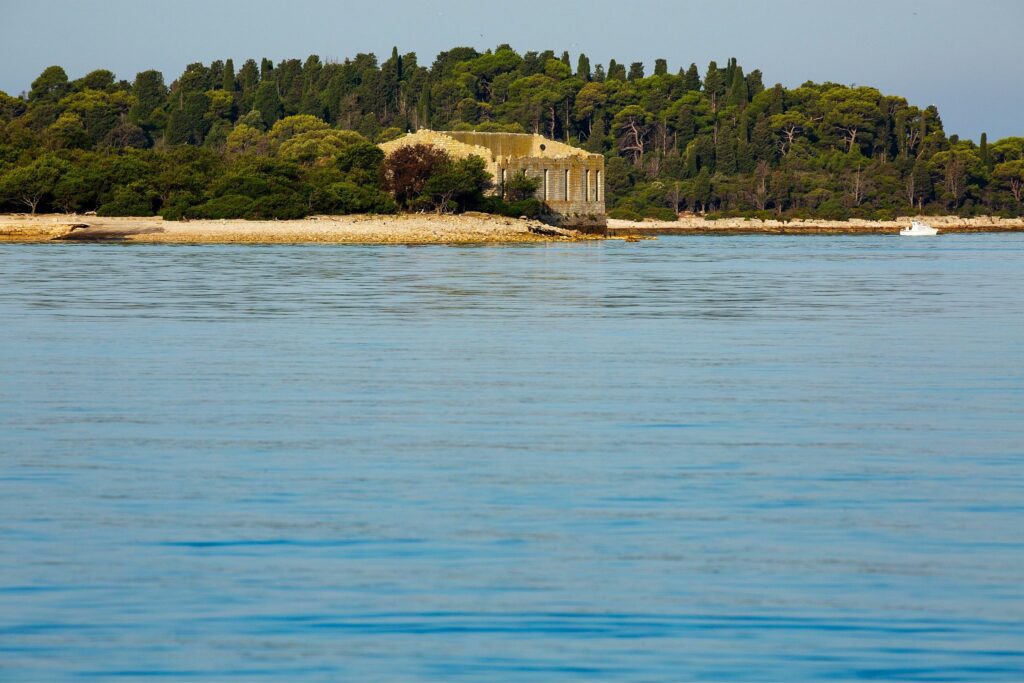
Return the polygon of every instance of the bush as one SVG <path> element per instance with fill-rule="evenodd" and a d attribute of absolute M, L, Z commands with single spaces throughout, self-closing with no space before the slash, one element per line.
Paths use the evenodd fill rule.
<path fill-rule="evenodd" d="M 159 212 L 163 219 L 176 221 L 185 218 L 189 208 L 202 201 L 199 197 L 189 192 L 176 192 L 171 194 L 167 201 L 161 208 Z"/>
<path fill-rule="evenodd" d="M 516 202 L 529 199 L 534 197 L 541 184 L 541 179 L 537 178 L 532 178 L 526 175 L 525 171 L 521 170 L 515 173 L 510 177 L 506 178 L 503 189 L 504 199 L 510 202 Z"/>
<path fill-rule="evenodd" d="M 667 207 L 649 207 L 644 209 L 641 214 L 643 218 L 652 218 L 661 221 L 678 221 L 678 213 Z"/>
<path fill-rule="evenodd" d="M 292 193 L 279 193 L 260 197 L 254 201 L 251 211 L 244 217 L 258 219 L 277 219 L 286 220 L 303 218 L 309 214 L 308 203 L 299 195 Z"/>
<path fill-rule="evenodd" d="M 486 202 L 484 193 L 492 187 L 491 176 L 486 170 L 486 163 L 481 157 L 473 155 L 465 158 L 442 164 L 435 168 L 424 185 L 421 194 L 412 205 L 432 209 L 440 213 L 469 210 L 483 206 Z"/>
<path fill-rule="evenodd" d="M 608 218 L 621 220 L 634 221 L 638 222 L 642 220 L 641 214 L 631 209 L 620 207 L 610 209 L 607 214 Z"/>
<path fill-rule="evenodd" d="M 350 214 L 355 213 L 388 214 L 397 212 L 397 206 L 390 196 L 376 188 L 363 186 L 347 181 L 342 181 L 317 190 L 314 194 L 314 208 L 316 212 L 327 214 Z"/>
<path fill-rule="evenodd" d="M 822 204 L 816 212 L 818 217 L 822 219 L 836 221 L 847 221 L 850 217 L 850 209 L 843 204 L 839 200 L 831 199 Z"/>
<path fill-rule="evenodd" d="M 152 216 L 154 212 L 153 207 L 156 200 L 155 194 L 142 183 L 137 182 L 118 188 L 114 193 L 112 200 L 102 203 L 97 209 L 97 216 Z"/>
<path fill-rule="evenodd" d="M 509 204 L 510 215 L 513 217 L 526 216 L 529 218 L 537 218 L 545 212 L 545 207 L 542 201 L 535 198 L 529 198 Z"/>
<path fill-rule="evenodd" d="M 202 219 L 235 219 L 248 217 L 253 208 L 254 201 L 247 197 L 235 194 L 228 194 L 211 199 L 205 203 L 190 207 L 180 213 L 178 217 L 184 217 Z M 174 211 L 173 206 L 170 211 Z"/>
<path fill-rule="evenodd" d="M 545 212 L 545 207 L 543 203 L 535 198 L 530 198 L 515 202 L 507 202 L 496 196 L 489 196 L 477 207 L 482 211 L 493 214 L 516 218 L 523 216 L 530 218 L 537 218 Z"/>

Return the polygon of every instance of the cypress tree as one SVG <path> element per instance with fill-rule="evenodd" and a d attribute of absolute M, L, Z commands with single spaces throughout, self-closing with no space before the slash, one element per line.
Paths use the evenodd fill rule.
<path fill-rule="evenodd" d="M 131 112 L 131 119 L 139 125 L 145 126 L 149 121 L 152 113 L 164 104 L 167 95 L 167 91 L 162 74 L 158 71 L 148 70 L 137 74 L 132 92 L 136 99 L 136 103 Z"/>
<path fill-rule="evenodd" d="M 981 135 L 979 152 L 981 160 L 985 168 L 990 172 L 993 170 L 994 166 L 993 159 L 992 159 L 988 143 L 987 133 L 983 132 Z"/>
<path fill-rule="evenodd" d="M 923 208 L 923 204 L 930 198 L 933 193 L 933 186 L 931 176 L 926 162 L 922 158 L 915 161 L 912 172 L 914 180 L 914 199 L 916 200 L 918 208 Z"/>
<path fill-rule="evenodd" d="M 272 78 L 274 69 L 273 63 L 269 58 L 264 58 L 261 60 L 260 71 L 260 76 L 261 80 L 266 80 Z"/>
<path fill-rule="evenodd" d="M 416 110 L 416 129 L 430 127 L 432 108 L 429 88 L 425 88 L 421 91 Z"/>
<path fill-rule="evenodd" d="M 212 62 L 209 71 L 209 79 L 208 77 L 209 89 L 214 90 L 221 89 L 223 84 L 223 75 L 225 65 L 223 61 L 217 60 Z"/>
<path fill-rule="evenodd" d="M 780 84 L 776 84 L 772 91 L 767 114 L 772 115 L 784 113 L 784 87 Z"/>
<path fill-rule="evenodd" d="M 712 111 L 717 111 L 721 99 L 725 92 L 726 85 L 722 73 L 717 66 L 716 61 L 710 61 L 704 83 L 704 90 L 706 94 L 711 101 L 712 107 Z"/>
<path fill-rule="evenodd" d="M 561 58 L 562 63 L 571 70 L 571 59 L 568 51 L 563 51 Z"/>
<path fill-rule="evenodd" d="M 631 64 L 627 80 L 632 81 L 639 80 L 644 78 L 644 66 L 642 62 L 635 62 Z"/>
<path fill-rule="evenodd" d="M 611 59 L 608 66 L 607 75 L 607 80 L 617 80 L 617 75 L 618 65 L 615 59 Z"/>
<path fill-rule="evenodd" d="M 265 126 L 270 127 L 281 118 L 283 111 L 282 103 L 277 91 L 277 86 L 272 80 L 262 81 L 257 90 L 254 99 L 254 107 L 260 114 Z"/>
<path fill-rule="evenodd" d="M 591 134 L 584 144 L 584 148 L 588 151 L 596 153 L 603 153 L 606 134 L 604 118 L 597 116 L 591 128 Z"/>
<path fill-rule="evenodd" d="M 189 143 L 190 131 L 190 127 L 184 112 L 180 109 L 175 109 L 170 113 L 165 134 L 165 143 L 169 145 L 182 145 Z"/>
<path fill-rule="evenodd" d="M 301 99 L 299 107 L 300 113 L 313 115 L 323 118 L 327 117 L 320 95 L 321 88 L 320 81 L 322 74 L 322 65 L 317 55 L 310 55 L 302 68 L 302 77 L 303 81 Z M 399 61 L 399 71 L 401 66 Z"/>
<path fill-rule="evenodd" d="M 579 55 L 576 74 L 577 77 L 586 82 L 591 80 L 591 66 L 589 60 L 585 54 L 582 53 Z"/>
<path fill-rule="evenodd" d="M 736 153 L 737 157 L 737 164 L 739 172 L 744 174 L 751 173 L 754 169 L 757 161 L 752 146 L 745 136 L 741 133 L 737 141 Z"/>
<path fill-rule="evenodd" d="M 728 99 L 728 104 L 737 106 L 741 108 L 745 107 L 749 101 L 749 97 L 746 80 L 741 67 L 735 66 L 733 70 L 733 79 L 729 88 Z"/>
<path fill-rule="evenodd" d="M 715 146 L 715 167 L 716 171 L 729 174 L 737 172 L 737 132 L 735 127 L 731 122 L 727 121 L 722 126 L 718 135 L 718 142 Z"/>
<path fill-rule="evenodd" d="M 222 89 L 229 92 L 234 92 L 236 89 L 235 73 L 233 60 L 229 58 L 225 61 L 222 78 Z"/>
<path fill-rule="evenodd" d="M 251 110 L 254 97 L 259 84 L 259 70 L 257 64 L 253 59 L 249 59 L 243 65 L 238 74 L 237 79 L 241 93 L 241 110 L 244 114 Z"/>
<path fill-rule="evenodd" d="M 659 76 L 667 75 L 668 70 L 667 63 L 665 59 L 660 58 L 655 60 L 655 66 L 654 75 Z"/>
<path fill-rule="evenodd" d="M 751 134 L 751 142 L 752 154 L 756 160 L 764 160 L 773 161 L 776 149 L 775 141 L 770 128 L 767 116 L 760 114 L 756 121 Z"/>
<path fill-rule="evenodd" d="M 699 91 L 701 88 L 701 82 L 698 69 L 695 63 L 691 63 L 684 77 L 684 89 L 687 91 Z"/>
<path fill-rule="evenodd" d="M 765 90 L 762 78 L 762 71 L 755 69 L 746 77 L 748 93 L 750 100 L 754 97 Z"/>
<path fill-rule="evenodd" d="M 594 68 L 593 76 L 592 80 L 600 83 L 606 81 L 606 76 L 603 65 L 597 64 Z"/>

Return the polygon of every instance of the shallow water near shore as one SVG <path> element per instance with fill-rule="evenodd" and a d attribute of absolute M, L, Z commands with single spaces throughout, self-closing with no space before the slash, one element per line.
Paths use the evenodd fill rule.
<path fill-rule="evenodd" d="M 1024 235 L 950 235 L 928 240 L 891 237 L 681 237 L 629 244 L 620 241 L 492 247 L 0 245 L 0 680 L 552 681 L 1021 680 L 1024 676 Z"/>

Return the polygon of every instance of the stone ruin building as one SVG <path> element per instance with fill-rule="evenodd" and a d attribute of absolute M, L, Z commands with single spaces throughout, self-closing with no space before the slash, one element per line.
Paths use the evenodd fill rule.
<path fill-rule="evenodd" d="M 380 145 L 386 156 L 402 147 L 424 144 L 442 149 L 455 159 L 474 155 L 482 157 L 494 179 L 496 193 L 502 194 L 505 181 L 520 170 L 540 182 L 536 197 L 546 205 L 550 222 L 572 228 L 602 228 L 606 225 L 604 187 L 604 157 L 538 135 L 463 131 L 435 131 L 423 129 Z"/>

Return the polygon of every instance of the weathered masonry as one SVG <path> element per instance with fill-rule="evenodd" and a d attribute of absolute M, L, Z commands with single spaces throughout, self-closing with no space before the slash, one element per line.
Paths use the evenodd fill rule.
<path fill-rule="evenodd" d="M 549 209 L 551 221 L 569 227 L 602 227 L 606 224 L 604 196 L 604 157 L 538 135 L 457 131 L 433 131 L 424 129 L 380 145 L 386 155 L 402 147 L 423 144 L 441 148 L 454 158 L 463 158 L 473 155 L 482 157 L 494 179 L 497 193 L 501 193 L 505 181 L 520 170 L 541 182 L 536 195 Z"/>

